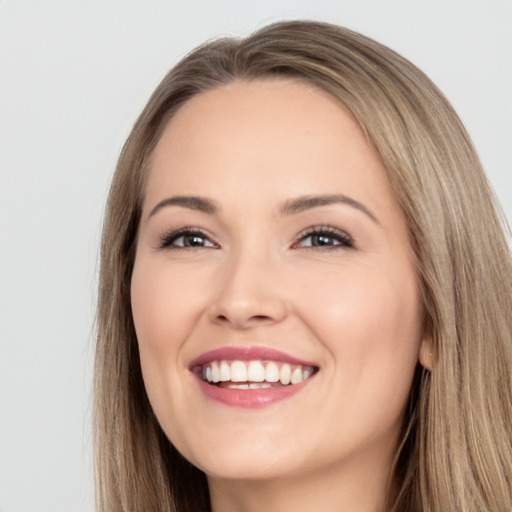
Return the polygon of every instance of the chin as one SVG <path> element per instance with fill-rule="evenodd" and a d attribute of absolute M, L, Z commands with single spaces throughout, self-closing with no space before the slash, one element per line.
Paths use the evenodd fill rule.
<path fill-rule="evenodd" d="M 228 436 L 223 440 L 207 443 L 202 448 L 198 442 L 192 449 L 185 449 L 180 452 L 194 465 L 204 472 L 208 477 L 235 480 L 263 480 L 287 477 L 292 475 L 301 468 L 306 467 L 305 452 L 294 449 L 295 444 L 291 445 L 282 439 L 271 440 L 267 437 L 259 440 L 249 436 L 240 436 L 234 440 L 232 436 Z"/>

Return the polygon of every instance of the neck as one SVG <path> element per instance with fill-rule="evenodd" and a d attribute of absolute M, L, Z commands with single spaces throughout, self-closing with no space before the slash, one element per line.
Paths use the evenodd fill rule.
<path fill-rule="evenodd" d="M 373 464 L 368 466 L 327 468 L 297 477 L 276 478 L 253 480 L 237 480 L 208 477 L 208 482 L 212 507 L 212 512 L 261 512 L 271 510 L 275 512 L 309 512 L 313 510 L 363 512 L 385 512 L 389 471 L 389 460 L 380 465 L 373 460 Z"/>

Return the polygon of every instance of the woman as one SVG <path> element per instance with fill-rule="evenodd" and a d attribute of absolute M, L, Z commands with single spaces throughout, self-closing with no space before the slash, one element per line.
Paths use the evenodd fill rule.
<path fill-rule="evenodd" d="M 110 192 L 103 235 L 96 367 L 95 418 L 99 510 L 208 511 L 255 510 L 448 511 L 503 511 L 512 510 L 512 264 L 498 210 L 467 133 L 451 107 L 429 79 L 406 60 L 376 42 L 336 26 L 308 21 L 273 24 L 242 40 L 222 39 L 198 48 L 175 67 L 155 91 L 124 146 Z"/>

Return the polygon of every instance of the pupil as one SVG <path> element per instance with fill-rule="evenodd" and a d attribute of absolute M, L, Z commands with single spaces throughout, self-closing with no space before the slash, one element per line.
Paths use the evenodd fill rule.
<path fill-rule="evenodd" d="M 190 237 L 186 237 L 184 241 L 184 245 L 188 247 L 194 247 L 203 246 L 204 244 L 203 238 L 198 236 L 188 236 Z"/>
<path fill-rule="evenodd" d="M 325 235 L 315 235 L 312 241 L 314 246 L 332 246 L 333 244 L 333 238 Z"/>

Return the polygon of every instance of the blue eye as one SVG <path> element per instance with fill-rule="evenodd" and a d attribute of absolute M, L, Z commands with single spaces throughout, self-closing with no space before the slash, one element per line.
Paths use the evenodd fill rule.
<path fill-rule="evenodd" d="M 299 235 L 299 240 L 296 246 L 317 249 L 350 248 L 354 247 L 353 239 L 344 232 L 335 228 L 327 226 L 320 226 L 307 229 Z"/>
<path fill-rule="evenodd" d="M 207 248 L 216 247 L 216 245 L 208 239 L 208 237 L 199 230 L 195 230 L 183 229 L 184 230 L 175 231 L 162 237 L 161 240 L 160 248 L 203 248 L 203 247 Z"/>

